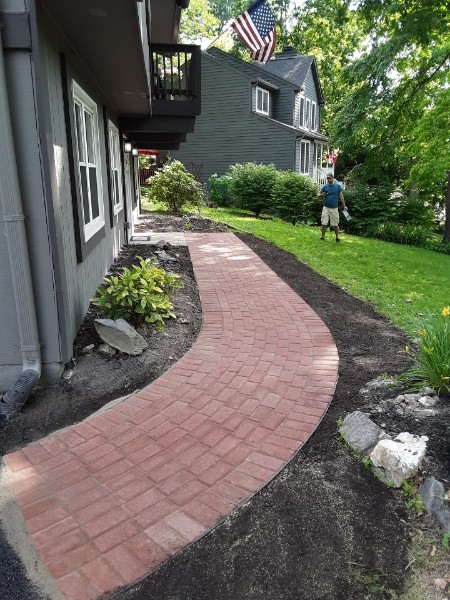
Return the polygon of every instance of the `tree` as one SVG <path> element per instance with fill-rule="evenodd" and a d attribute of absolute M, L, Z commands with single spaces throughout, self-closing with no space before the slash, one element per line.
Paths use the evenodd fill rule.
<path fill-rule="evenodd" d="M 191 0 L 187 10 L 182 11 L 182 17 L 180 27 L 180 41 L 183 43 L 192 43 L 201 44 L 206 40 L 214 38 L 220 29 L 220 21 L 212 11 L 209 0 Z"/>
<path fill-rule="evenodd" d="M 413 165 L 410 171 L 409 181 L 415 183 L 420 189 L 432 192 L 437 188 L 438 195 L 442 197 L 445 192 L 445 211 L 444 242 L 450 243 L 450 158 L 449 154 L 450 142 L 450 88 L 446 87 L 438 92 L 432 105 L 424 107 L 424 113 L 419 120 L 413 133 L 413 139 L 408 148 L 412 156 Z"/>
<path fill-rule="evenodd" d="M 342 104 L 336 111 L 330 130 L 336 143 L 343 146 L 347 154 L 352 155 L 357 168 L 358 178 L 376 183 L 386 179 L 401 181 L 408 176 L 410 165 L 405 151 L 411 140 L 411 134 L 422 115 L 423 107 L 430 104 L 433 96 L 444 84 L 445 73 L 448 68 L 450 56 L 449 27 L 449 12 L 443 0 L 431 0 L 425 4 L 422 0 L 359 0 L 359 13 L 364 20 L 368 36 L 366 50 L 343 71 L 348 89 Z"/>

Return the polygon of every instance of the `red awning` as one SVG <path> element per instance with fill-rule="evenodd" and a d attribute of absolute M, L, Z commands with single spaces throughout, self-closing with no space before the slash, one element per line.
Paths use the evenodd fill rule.
<path fill-rule="evenodd" d="M 151 149 L 149 150 L 145 149 L 141 149 L 138 151 L 140 155 L 141 154 L 157 156 L 161 154 L 160 151 Z"/>

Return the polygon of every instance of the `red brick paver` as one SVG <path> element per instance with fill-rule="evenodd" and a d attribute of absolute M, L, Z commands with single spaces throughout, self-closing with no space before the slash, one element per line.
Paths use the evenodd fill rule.
<path fill-rule="evenodd" d="M 91 600 L 136 580 L 210 529 L 217 521 L 270 480 L 310 436 L 328 407 L 337 381 L 338 354 L 333 339 L 320 317 L 233 234 L 191 234 L 186 234 L 203 305 L 203 326 L 200 336 L 185 356 L 156 381 L 126 400 L 76 426 L 7 456 L 15 493 L 38 553 L 68 600 Z"/>

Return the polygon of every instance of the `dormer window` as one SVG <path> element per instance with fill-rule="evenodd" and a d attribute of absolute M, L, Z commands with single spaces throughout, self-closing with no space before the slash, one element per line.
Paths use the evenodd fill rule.
<path fill-rule="evenodd" d="M 260 114 L 269 115 L 269 92 L 261 87 L 257 86 L 256 89 L 256 112 Z"/>

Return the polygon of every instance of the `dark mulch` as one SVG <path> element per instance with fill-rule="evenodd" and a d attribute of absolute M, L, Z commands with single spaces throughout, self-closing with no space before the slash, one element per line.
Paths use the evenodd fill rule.
<path fill-rule="evenodd" d="M 339 380 L 333 401 L 320 426 L 297 456 L 272 482 L 200 540 L 167 562 L 140 583 L 117 594 L 119 599 L 166 600 L 362 600 L 366 598 L 389 598 L 388 591 L 401 589 L 407 561 L 406 552 L 409 537 L 408 517 L 401 498 L 375 478 L 337 439 L 336 420 L 363 406 L 362 386 L 382 373 L 399 374 L 407 365 L 403 349 L 408 341 L 406 335 L 368 305 L 354 298 L 283 251 L 243 233 L 240 237 L 252 249 L 318 313 L 332 333 L 340 355 Z M 186 287 L 176 296 L 178 321 L 168 323 L 164 335 L 143 331 L 150 344 L 149 350 L 141 357 L 118 356 L 107 360 L 95 354 L 84 356 L 81 349 L 90 343 L 99 343 L 93 328 L 94 308 L 86 317 L 75 345 L 75 360 L 67 369 L 73 373 L 50 390 L 39 390 L 20 414 L 10 421 L 1 442 L 1 452 L 7 452 L 60 427 L 80 420 L 114 397 L 121 396 L 153 380 L 183 354 L 196 338 L 200 324 L 200 306 L 187 252 L 177 248 L 178 259 L 172 270 L 182 275 Z M 191 218 L 158 216 L 142 219 L 138 232 L 148 229 L 218 231 L 221 227 L 200 217 Z M 146 256 L 154 247 L 126 248 L 114 268 L 127 264 L 134 254 Z M 404 428 L 392 415 L 382 415 L 388 432 Z M 446 465 L 437 465 L 436 473 L 444 472 Z M 433 456 L 441 457 L 437 449 Z"/>

